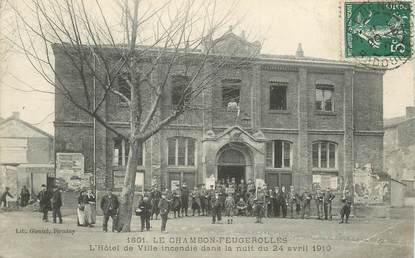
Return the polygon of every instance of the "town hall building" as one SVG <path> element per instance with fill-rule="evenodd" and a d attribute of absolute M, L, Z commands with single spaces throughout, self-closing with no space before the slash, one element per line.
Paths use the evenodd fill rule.
<path fill-rule="evenodd" d="M 219 57 L 236 46 L 242 46 L 238 55 L 254 55 L 242 66 L 225 65 L 214 81 L 199 97 L 202 108 L 187 112 L 144 143 L 140 150 L 136 181 L 137 189 L 148 188 L 157 180 L 169 189 L 173 184 L 186 182 L 190 187 L 206 183 L 210 179 L 233 178 L 237 180 L 262 179 L 269 186 L 294 186 L 298 189 L 309 187 L 314 183 L 335 189 L 351 187 L 353 169 L 360 164 L 371 164 L 374 173 L 383 171 L 383 71 L 360 67 L 352 63 L 308 57 L 304 53 L 300 44 L 294 55 L 268 55 L 260 53 L 261 43 L 249 42 L 243 35 L 239 36 L 230 31 L 212 42 L 216 44 L 213 53 Z M 98 190 L 110 187 L 119 190 L 123 182 L 128 153 L 128 142 L 122 140 L 81 111 L 72 106 L 62 95 L 57 94 L 55 98 L 55 153 L 81 153 L 85 160 L 84 174 L 94 175 Z M 122 99 L 115 95 L 107 97 L 101 111 L 106 121 L 119 130 L 129 131 L 128 109 Z M 82 94 L 76 72 L 58 46 L 54 46 L 56 73 Z M 169 88 L 161 104 L 167 109 L 172 107 L 178 99 L 173 88 L 182 78 L 179 72 L 170 78 Z"/>

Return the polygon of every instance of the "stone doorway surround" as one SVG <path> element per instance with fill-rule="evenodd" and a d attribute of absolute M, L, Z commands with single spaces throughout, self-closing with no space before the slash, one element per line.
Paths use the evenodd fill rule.
<path fill-rule="evenodd" d="M 253 134 L 251 134 L 238 126 L 233 126 L 216 135 L 213 130 L 207 130 L 202 141 L 203 153 L 202 163 L 203 171 L 203 182 L 205 183 L 207 177 L 211 177 L 213 175 L 217 180 L 218 176 L 218 166 L 227 164 L 221 164 L 221 160 L 220 158 L 222 154 L 230 150 L 239 152 L 244 156 L 245 174 L 245 178 L 246 180 L 259 178 L 264 179 L 265 157 L 265 144 L 266 140 L 262 132 L 258 131 Z M 237 161 L 234 165 L 238 165 Z"/>

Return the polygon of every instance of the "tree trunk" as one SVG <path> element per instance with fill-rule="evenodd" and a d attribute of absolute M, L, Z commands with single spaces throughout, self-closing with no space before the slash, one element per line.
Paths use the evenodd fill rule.
<path fill-rule="evenodd" d="M 118 214 L 117 225 L 117 230 L 123 232 L 130 232 L 130 228 L 131 220 L 133 212 L 134 202 L 135 181 L 138 162 L 137 155 L 138 157 L 138 142 L 132 140 L 132 144 L 130 144 L 129 153 L 124 181 L 120 198 L 120 205 Z"/>

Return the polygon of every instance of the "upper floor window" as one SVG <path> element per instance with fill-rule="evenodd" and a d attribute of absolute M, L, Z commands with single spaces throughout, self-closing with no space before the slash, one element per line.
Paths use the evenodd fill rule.
<path fill-rule="evenodd" d="M 113 162 L 113 166 L 126 166 L 128 161 L 129 149 L 130 148 L 129 141 L 123 140 L 125 139 L 116 138 L 114 141 Z M 143 166 L 144 154 L 143 150 L 142 145 L 140 145 L 138 151 L 138 166 Z"/>
<path fill-rule="evenodd" d="M 227 107 L 231 105 L 233 105 L 229 103 L 236 103 L 238 106 L 240 102 L 241 88 L 241 80 L 235 79 L 224 79 L 226 80 L 222 80 L 222 102 L 224 107 Z"/>
<path fill-rule="evenodd" d="M 189 93 L 191 89 L 188 89 L 189 78 L 186 76 L 177 75 L 172 77 L 172 86 L 171 97 L 172 105 L 176 106 L 185 104 L 189 99 L 190 97 Z"/>
<path fill-rule="evenodd" d="M 131 90 L 127 80 L 131 81 L 130 78 L 130 76 L 126 73 L 122 73 L 124 74 L 120 74 L 118 78 L 118 91 L 122 94 L 128 99 L 131 100 Z M 124 103 L 127 101 L 124 98 L 120 97 L 119 97 L 119 102 Z"/>
<path fill-rule="evenodd" d="M 168 165 L 173 166 L 195 166 L 195 140 L 191 138 L 185 137 L 174 137 L 168 139 Z"/>
<path fill-rule="evenodd" d="M 287 89 L 288 83 L 282 82 L 272 82 L 270 88 L 270 109 L 273 110 L 287 110 Z"/>
<path fill-rule="evenodd" d="M 292 153 L 291 150 L 291 143 L 287 141 L 275 140 L 274 141 L 270 141 L 266 143 L 266 167 L 279 168 L 290 168 L 291 166 Z"/>
<path fill-rule="evenodd" d="M 324 85 L 318 84 L 316 87 L 316 98 L 315 102 L 316 110 L 325 111 L 334 111 L 334 104 L 333 97 L 334 89 L 333 85 Z"/>
<path fill-rule="evenodd" d="M 320 141 L 322 142 L 316 142 L 312 144 L 312 154 L 313 168 L 337 168 L 337 144 L 332 142 L 324 141 Z"/>

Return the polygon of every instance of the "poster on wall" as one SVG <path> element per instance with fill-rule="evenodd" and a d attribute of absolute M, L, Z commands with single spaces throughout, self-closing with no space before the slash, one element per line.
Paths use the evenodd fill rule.
<path fill-rule="evenodd" d="M 82 188 L 83 182 L 82 176 L 84 175 L 84 157 L 82 153 L 56 153 L 56 182 L 58 186 L 64 191 L 78 191 Z"/>
<path fill-rule="evenodd" d="M 367 166 L 360 168 L 355 168 L 353 175 L 354 185 L 354 199 L 355 203 L 364 204 L 380 204 L 384 202 L 384 201 L 388 199 L 389 189 L 389 181 L 379 180 L 372 172 L 371 166 Z"/>
<path fill-rule="evenodd" d="M 312 180 L 313 180 L 313 184 L 315 184 L 321 186 L 321 175 L 313 175 Z"/>
<path fill-rule="evenodd" d="M 329 188 L 333 190 L 336 190 L 338 187 L 338 176 L 334 175 L 326 175 L 317 174 L 313 175 L 313 185 L 318 186 L 323 190 Z"/>
<path fill-rule="evenodd" d="M 368 204 L 369 202 L 369 188 L 371 176 L 370 175 L 370 171 L 367 170 L 363 168 L 356 168 L 354 171 L 353 175 L 354 187 L 354 201 L 355 203 L 364 204 Z"/>

